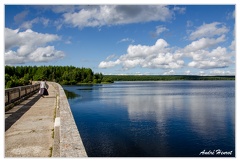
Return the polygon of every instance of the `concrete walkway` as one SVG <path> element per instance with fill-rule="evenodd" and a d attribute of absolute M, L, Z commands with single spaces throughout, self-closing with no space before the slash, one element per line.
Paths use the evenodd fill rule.
<path fill-rule="evenodd" d="M 56 97 L 59 91 L 51 84 L 53 83 L 49 83 L 49 90 L 48 88 L 49 95 L 43 98 L 36 94 L 21 103 L 20 105 L 16 106 L 12 109 L 5 113 L 5 157 L 52 157 L 52 151 L 54 143 L 54 124 L 56 109 L 56 104 L 57 100 Z"/>

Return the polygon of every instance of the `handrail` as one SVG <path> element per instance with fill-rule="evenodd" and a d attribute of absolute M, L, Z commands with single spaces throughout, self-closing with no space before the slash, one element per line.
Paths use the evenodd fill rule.
<path fill-rule="evenodd" d="M 28 96 L 30 94 L 38 91 L 40 87 L 40 85 L 41 84 L 37 83 L 33 85 L 22 86 L 6 89 L 5 90 L 5 106 L 6 106 L 19 100 L 23 98 L 24 97 Z"/>

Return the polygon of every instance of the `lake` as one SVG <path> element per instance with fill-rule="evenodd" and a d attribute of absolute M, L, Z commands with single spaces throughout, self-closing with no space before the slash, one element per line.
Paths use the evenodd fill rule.
<path fill-rule="evenodd" d="M 76 86 L 64 86 L 73 115 L 84 144 L 87 153 L 89 157 L 204 157 L 208 156 L 212 157 L 235 156 L 235 81 L 155 81 L 139 82 L 116 82 L 112 84 Z"/>

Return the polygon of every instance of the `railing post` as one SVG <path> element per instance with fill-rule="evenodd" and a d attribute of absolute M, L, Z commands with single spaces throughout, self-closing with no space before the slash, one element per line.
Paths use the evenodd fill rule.
<path fill-rule="evenodd" d="M 27 95 L 27 89 L 25 87 L 25 95 Z"/>
<path fill-rule="evenodd" d="M 21 87 L 18 88 L 19 92 L 19 100 L 21 97 Z"/>
<path fill-rule="evenodd" d="M 8 95 L 8 104 L 11 103 L 11 94 L 9 90 Z"/>

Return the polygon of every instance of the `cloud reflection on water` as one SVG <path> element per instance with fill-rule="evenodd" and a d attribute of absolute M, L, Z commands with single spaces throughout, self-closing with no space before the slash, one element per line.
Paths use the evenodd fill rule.
<path fill-rule="evenodd" d="M 214 88 L 216 87 L 208 88 L 210 87 L 201 88 L 181 87 L 177 88 L 165 87 L 158 87 L 148 88 L 150 87 L 137 88 L 134 86 L 129 86 L 128 88 L 124 88 L 124 94 L 119 98 L 117 102 L 126 105 L 128 114 L 131 121 L 156 121 L 158 126 L 161 132 L 166 132 L 167 127 L 169 127 L 170 121 L 174 118 L 178 119 L 179 123 L 179 129 L 181 129 L 181 124 L 187 124 L 188 131 L 192 131 L 198 134 L 202 138 L 206 139 L 210 138 L 213 140 L 218 137 L 220 132 L 224 136 L 229 137 L 229 136 L 229 126 L 233 127 L 230 129 L 234 130 L 234 117 L 233 117 L 235 113 L 234 109 L 235 105 L 234 102 L 234 98 L 228 97 L 224 94 L 229 93 L 233 95 L 235 94 L 234 87 L 230 89 L 227 87 Z M 231 122 L 232 126 L 228 124 Z M 230 121 L 228 120 L 233 119 Z"/>

